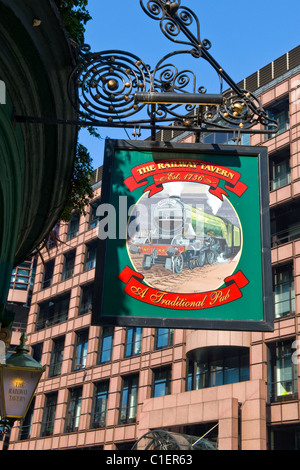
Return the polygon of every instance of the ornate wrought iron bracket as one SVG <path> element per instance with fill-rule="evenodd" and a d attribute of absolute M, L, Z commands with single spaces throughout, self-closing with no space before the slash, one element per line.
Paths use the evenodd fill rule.
<path fill-rule="evenodd" d="M 207 39 L 201 40 L 199 20 L 192 10 L 181 5 L 181 0 L 139 0 L 143 10 L 150 18 L 159 21 L 161 31 L 172 42 L 183 45 L 184 49 L 174 51 L 166 55 L 151 69 L 142 59 L 131 53 L 118 50 L 108 50 L 100 52 L 91 52 L 89 45 L 85 45 L 77 51 L 77 64 L 69 78 L 68 95 L 79 117 L 78 121 L 73 120 L 15 116 L 15 120 L 21 122 L 37 122 L 99 127 L 132 128 L 135 136 L 140 136 L 140 129 L 151 129 L 153 139 L 157 130 L 168 129 L 196 132 L 198 136 L 203 132 L 274 133 L 278 132 L 278 123 L 269 117 L 254 93 L 240 88 L 210 54 L 211 42 Z M 197 86 L 195 73 L 187 69 L 181 70 L 169 61 L 180 57 L 184 54 L 196 59 L 203 59 L 215 70 L 220 88 L 217 95 L 207 95 L 205 86 Z M 74 82 L 78 89 L 77 97 L 75 103 L 71 92 L 74 88 Z M 229 86 L 224 92 L 224 82 Z"/>
<path fill-rule="evenodd" d="M 200 26 L 198 18 L 192 10 L 181 5 L 181 0 L 174 1 L 164 0 L 140 0 L 141 7 L 148 16 L 160 22 L 160 29 L 167 38 L 176 43 L 184 45 L 185 49 L 172 52 L 163 57 L 153 69 L 134 54 L 118 50 L 110 50 L 93 53 L 87 44 L 78 51 L 78 63 L 70 78 L 69 85 L 73 85 L 75 80 L 78 87 L 78 101 L 73 104 L 82 119 L 81 125 L 146 129 L 158 130 L 173 127 L 177 130 L 188 130 L 198 132 L 228 132 L 275 133 L 278 129 L 278 124 L 267 115 L 257 97 L 251 92 L 240 88 L 211 55 L 209 51 L 211 44 L 209 40 L 200 38 Z M 204 86 L 197 87 L 195 73 L 190 70 L 180 70 L 168 60 L 182 54 L 188 54 L 197 59 L 204 59 L 213 67 L 218 76 L 220 87 L 219 95 L 215 95 L 215 101 L 210 101 Z M 230 86 L 223 92 L 223 82 Z M 169 95 L 174 97 L 168 102 Z M 152 100 L 148 100 L 151 94 Z"/>

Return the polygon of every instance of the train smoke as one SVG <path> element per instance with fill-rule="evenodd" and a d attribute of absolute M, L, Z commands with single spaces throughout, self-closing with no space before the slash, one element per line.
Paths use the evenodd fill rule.
<path fill-rule="evenodd" d="M 217 197 L 213 195 L 209 192 L 209 188 L 207 188 L 207 202 L 211 209 L 213 213 L 213 215 L 216 215 L 220 208 L 221 208 L 223 201 L 221 200 Z"/>
<path fill-rule="evenodd" d="M 184 189 L 185 183 L 175 182 L 173 183 L 169 183 L 164 186 L 164 188 L 167 193 L 169 197 L 181 197 L 181 195 Z"/>

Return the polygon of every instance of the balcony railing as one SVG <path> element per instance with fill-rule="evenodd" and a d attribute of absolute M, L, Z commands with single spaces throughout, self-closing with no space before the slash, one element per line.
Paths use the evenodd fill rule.
<path fill-rule="evenodd" d="M 105 427 L 106 423 L 106 410 L 105 410 L 101 412 L 95 412 L 91 417 L 91 428 L 93 429 L 97 428 L 101 428 Z"/>
<path fill-rule="evenodd" d="M 89 260 L 84 263 L 84 269 L 83 267 L 84 272 L 92 269 L 96 267 L 96 258 Z"/>
<path fill-rule="evenodd" d="M 52 326 L 56 324 L 62 323 L 68 319 L 68 310 L 66 310 L 61 312 L 57 317 L 57 315 L 50 317 L 38 319 L 36 322 L 36 331 Z"/>
<path fill-rule="evenodd" d="M 27 324 L 25 323 L 18 322 L 14 322 L 12 327 L 12 331 L 17 332 L 22 332 L 20 333 L 26 332 Z"/>
<path fill-rule="evenodd" d="M 79 308 L 78 314 L 81 315 L 83 315 L 91 312 L 92 310 L 92 306 L 91 302 L 88 302 L 88 303 L 80 305 Z"/>
<path fill-rule="evenodd" d="M 63 272 L 62 276 L 62 280 L 64 281 L 69 279 L 73 277 L 74 272 L 74 268 L 72 268 L 68 270 Z"/>
<path fill-rule="evenodd" d="M 18 438 L 21 442 L 21 440 L 26 440 L 30 438 L 31 431 L 32 425 L 27 425 L 21 424 L 19 430 L 19 434 Z"/>
<path fill-rule="evenodd" d="M 290 400 L 297 399 L 298 395 L 297 379 L 282 380 L 276 382 L 272 382 L 268 384 L 270 402 L 274 402 Z"/>
<path fill-rule="evenodd" d="M 272 235 L 271 238 L 271 243 L 272 247 L 273 247 L 287 243 L 297 239 L 300 238 L 300 225 L 290 227 L 282 231 L 277 232 Z"/>
<path fill-rule="evenodd" d="M 270 189 L 271 191 L 276 190 L 282 187 L 291 183 L 291 175 L 290 173 L 286 173 L 286 174 L 270 180 Z"/>
<path fill-rule="evenodd" d="M 53 435 L 54 423 L 54 422 L 52 419 L 51 421 L 43 423 L 41 434 L 42 437 L 49 436 Z"/>
<path fill-rule="evenodd" d="M 50 364 L 49 369 L 49 377 L 53 377 L 61 374 L 62 362 L 62 360 L 56 363 Z"/>
<path fill-rule="evenodd" d="M 52 286 L 52 277 L 48 279 L 45 279 L 42 283 L 42 289 L 45 289 Z"/>
<path fill-rule="evenodd" d="M 74 238 L 78 235 L 79 229 L 77 228 L 73 230 L 68 232 L 67 235 L 67 241 L 69 241 Z"/>

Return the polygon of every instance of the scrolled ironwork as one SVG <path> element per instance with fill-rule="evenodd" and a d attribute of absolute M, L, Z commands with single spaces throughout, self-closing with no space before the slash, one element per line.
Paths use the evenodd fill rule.
<path fill-rule="evenodd" d="M 134 92 L 146 90 L 150 80 L 150 72 L 146 64 L 139 58 L 133 54 L 122 51 L 110 50 L 97 53 L 90 53 L 90 46 L 84 45 L 79 52 L 78 57 L 80 57 L 79 63 L 73 72 L 69 82 L 76 81 L 78 89 L 78 103 L 73 103 L 75 107 L 79 107 L 79 112 L 83 117 L 91 119 L 107 119 L 110 123 L 115 119 L 124 119 L 134 114 L 142 109 L 145 105 L 139 105 L 134 102 Z"/>
<path fill-rule="evenodd" d="M 183 50 L 173 51 L 162 58 L 152 70 L 142 59 L 131 53 L 117 50 L 111 50 L 95 53 L 91 52 L 90 45 L 84 45 L 78 52 L 78 60 L 69 82 L 71 91 L 74 79 L 78 87 L 78 100 L 73 104 L 81 117 L 83 125 L 109 126 L 157 130 L 166 128 L 171 124 L 176 128 L 182 130 L 188 129 L 197 132 L 231 132 L 235 130 L 265 133 L 270 132 L 275 133 L 278 129 L 277 122 L 269 118 L 255 94 L 239 87 L 210 54 L 211 42 L 206 38 L 201 41 L 199 20 L 193 11 L 181 5 L 181 0 L 174 1 L 166 0 L 139 0 L 143 10 L 150 18 L 159 21 L 161 31 L 170 41 L 188 46 Z M 188 69 L 180 70 L 170 60 L 181 54 L 189 55 L 193 59 L 203 59 L 214 68 L 220 83 L 220 95 L 224 95 L 222 104 L 208 105 L 201 103 L 201 95 L 206 94 L 206 87 L 197 85 L 196 74 Z M 136 93 L 141 92 L 176 92 L 179 96 L 183 93 L 199 93 L 199 103 L 175 104 L 147 104 L 139 102 L 135 99 Z M 223 93 L 224 81 L 230 88 Z M 135 116 L 143 110 L 143 118 Z"/>

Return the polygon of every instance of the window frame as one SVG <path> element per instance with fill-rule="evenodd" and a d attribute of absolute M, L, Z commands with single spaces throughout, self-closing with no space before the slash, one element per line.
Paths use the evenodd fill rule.
<path fill-rule="evenodd" d="M 98 363 L 100 364 L 104 364 L 110 362 L 111 362 L 114 343 L 114 327 L 106 326 L 107 327 L 102 327 L 100 340 L 99 349 Z M 109 338 L 110 337 L 111 338 L 110 347 L 103 350 L 103 346 L 105 338 Z M 109 359 L 107 359 L 103 360 L 103 356 L 108 350 L 109 352 Z"/>
<path fill-rule="evenodd" d="M 154 348 L 155 350 L 159 350 L 165 348 L 172 347 L 174 343 L 174 328 L 156 328 L 155 331 L 155 341 Z M 159 345 L 159 339 L 161 339 L 166 336 L 167 340 L 166 344 Z M 163 330 L 166 330 L 162 333 L 158 333 Z"/>
<path fill-rule="evenodd" d="M 75 331 L 75 340 L 73 357 L 72 366 L 72 371 L 83 370 L 86 366 L 87 356 L 88 352 L 89 334 L 89 327 L 81 330 Z"/>
<path fill-rule="evenodd" d="M 296 337 L 286 339 L 267 343 L 268 361 L 268 399 L 270 403 L 275 403 L 298 399 L 298 384 L 297 361 L 293 362 L 293 350 L 296 350 L 296 345 L 294 348 L 293 345 Z M 283 348 L 288 347 L 290 348 L 290 359 L 291 379 L 283 380 L 275 380 L 281 369 L 278 366 L 278 361 L 285 366 L 286 355 Z M 280 393 L 280 387 L 284 388 L 282 383 L 290 382 L 291 388 L 291 393 L 286 392 Z M 283 351 L 283 354 L 279 354 L 277 352 L 280 347 L 280 353 Z M 285 367 L 281 370 L 287 369 Z"/>
<path fill-rule="evenodd" d="M 65 421 L 65 427 L 64 432 L 67 433 L 78 432 L 79 428 L 81 412 L 82 400 L 82 390 L 83 392 L 82 386 L 79 386 L 68 389 L 69 394 L 67 404 L 66 414 Z"/>
<path fill-rule="evenodd" d="M 159 367 L 152 369 L 152 384 L 151 397 L 154 398 L 170 395 L 171 394 L 172 380 L 172 367 L 171 365 L 167 365 L 165 366 Z M 157 386 L 161 385 L 165 380 L 165 392 L 167 391 L 167 393 L 157 395 L 156 388 Z M 164 372 L 166 372 L 166 377 L 164 378 L 159 378 L 159 374 L 163 375 Z M 156 374 L 157 378 L 155 379 Z"/>
<path fill-rule="evenodd" d="M 71 291 L 67 291 L 62 294 L 42 302 L 38 303 L 38 311 L 36 323 L 36 331 L 39 331 L 45 328 L 67 321 L 71 296 Z"/>
<path fill-rule="evenodd" d="M 51 377 L 55 377 L 61 374 L 61 369 L 63 361 L 64 348 L 65 344 L 65 336 L 61 336 L 53 339 L 52 349 L 48 374 L 49 378 Z M 61 350 L 59 347 L 62 345 L 62 346 Z"/>
<path fill-rule="evenodd" d="M 279 124 L 279 130 L 275 133 L 271 133 L 265 134 L 265 141 L 269 140 L 283 133 L 290 129 L 290 123 L 289 100 L 289 95 L 286 95 L 271 103 L 265 107 L 266 114 L 272 119 L 278 120 Z M 278 117 L 283 114 L 285 114 L 284 125 L 283 129 L 280 128 L 280 121 Z M 282 105 L 282 111 L 280 109 Z"/>
<path fill-rule="evenodd" d="M 88 223 L 88 230 L 90 230 L 98 226 L 99 221 L 99 217 L 96 214 L 98 207 L 99 206 L 101 202 L 101 198 L 98 198 L 96 199 L 90 203 L 90 207 Z"/>
<path fill-rule="evenodd" d="M 269 164 L 270 186 L 270 191 L 274 191 L 279 189 L 291 183 L 291 173 L 290 158 L 291 160 L 290 151 L 289 147 L 282 150 L 273 152 L 269 156 Z M 276 169 L 280 165 L 285 167 L 285 171 L 284 175 L 279 176 L 278 175 L 276 179 Z M 286 182 L 281 183 L 280 180 L 286 177 Z"/>
<path fill-rule="evenodd" d="M 124 352 L 124 357 L 126 358 L 134 356 L 141 354 L 142 342 L 143 332 L 143 328 L 141 327 L 127 327 L 126 330 L 126 336 Z M 135 350 L 136 347 L 138 347 L 138 351 L 136 353 Z M 130 335 L 132 331 L 132 338 L 130 338 Z M 141 330 L 138 333 L 137 330 Z"/>
<path fill-rule="evenodd" d="M 216 358 L 209 357 L 200 361 L 187 360 L 186 381 L 186 391 L 205 389 L 217 386 L 228 385 L 234 383 L 239 383 L 250 380 L 250 351 L 245 349 L 244 351 L 241 349 L 229 355 L 225 355 L 222 353 Z M 238 367 L 229 368 L 228 365 L 231 358 L 237 359 Z M 229 379 L 229 374 L 232 372 L 238 376 L 234 381 Z M 248 359 L 247 364 L 243 363 L 246 357 Z M 247 370 L 247 375 L 246 377 L 245 370 Z M 202 367 L 202 373 L 201 370 L 201 365 Z"/>
<path fill-rule="evenodd" d="M 57 406 L 58 395 L 58 391 L 57 391 L 45 394 L 45 399 L 43 413 L 41 429 L 41 432 L 40 436 L 42 437 L 51 436 L 53 435 L 55 419 Z M 50 402 L 51 398 L 55 398 L 54 399 L 52 403 Z M 50 429 L 45 429 L 50 426 Z"/>
<path fill-rule="evenodd" d="M 106 422 L 108 406 L 109 391 L 110 381 L 108 380 L 105 380 L 94 383 L 94 394 L 92 412 L 90 426 L 91 430 L 92 429 L 102 428 L 106 426 Z M 98 406 L 98 398 L 103 399 L 101 396 L 102 394 L 105 398 L 105 410 L 99 411 L 101 412 L 96 411 Z M 105 415 L 99 419 L 96 419 L 96 413 L 98 416 L 98 413 Z M 102 386 L 106 389 L 101 391 L 97 390 Z M 102 403 L 101 406 L 102 409 Z"/>
<path fill-rule="evenodd" d="M 272 275 L 273 279 L 273 294 L 274 312 L 274 316 L 275 320 L 280 320 L 278 319 L 284 318 L 295 315 L 295 302 L 296 298 L 295 289 L 295 285 L 294 266 L 292 262 L 290 263 L 274 266 L 273 267 Z M 276 301 L 276 287 L 281 287 L 285 285 L 289 286 L 288 300 L 284 300 Z M 289 312 L 279 313 L 276 317 L 276 306 L 285 302 L 289 302 Z M 275 277 L 284 273 L 288 271 L 289 280 L 275 283 Z M 278 295 L 285 295 L 281 291 Z"/>
<path fill-rule="evenodd" d="M 96 267 L 97 253 L 97 242 L 98 241 L 94 240 L 93 241 L 86 243 L 85 253 L 83 269 L 84 272 L 90 271 Z"/>
<path fill-rule="evenodd" d="M 128 424 L 135 423 L 137 419 L 138 398 L 139 384 L 139 373 L 127 375 L 122 377 L 122 384 L 120 397 L 119 414 L 119 424 Z M 125 418 L 122 418 L 122 414 L 124 411 L 125 408 Z M 123 401 L 125 402 L 125 406 L 123 406 Z M 132 406 L 132 401 L 135 402 Z M 124 394 L 126 390 L 126 395 Z"/>
<path fill-rule="evenodd" d="M 71 250 L 64 254 L 64 260 L 63 264 L 62 277 L 61 276 L 62 281 L 65 281 L 72 278 L 74 274 L 75 261 L 76 257 L 76 248 L 75 250 Z M 70 267 L 69 265 L 70 262 Z"/>

